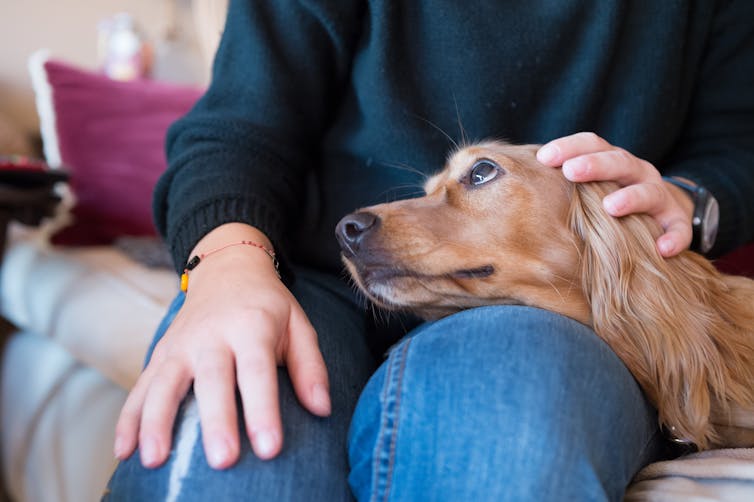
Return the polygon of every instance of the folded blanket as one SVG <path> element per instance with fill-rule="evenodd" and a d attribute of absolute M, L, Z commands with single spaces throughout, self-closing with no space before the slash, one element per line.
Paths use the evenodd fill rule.
<path fill-rule="evenodd" d="M 669 461 L 658 462 L 651 464 L 638 473 L 624 498 L 624 502 L 709 502 L 716 501 L 731 502 L 754 501 L 754 448 L 738 448 L 714 450 L 691 454 Z"/>

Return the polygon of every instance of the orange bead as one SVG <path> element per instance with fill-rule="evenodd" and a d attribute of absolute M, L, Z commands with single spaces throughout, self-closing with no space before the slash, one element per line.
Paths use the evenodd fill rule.
<path fill-rule="evenodd" d="M 188 274 L 189 273 L 185 272 L 181 275 L 180 282 L 180 288 L 184 293 L 187 292 L 188 286 Z"/>

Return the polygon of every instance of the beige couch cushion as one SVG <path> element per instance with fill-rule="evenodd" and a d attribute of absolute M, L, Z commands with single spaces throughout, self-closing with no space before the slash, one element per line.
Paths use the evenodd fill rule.
<path fill-rule="evenodd" d="M 51 248 L 34 232 L 17 229 L 13 230 L 2 267 L 0 281 L 2 315 L 24 330 L 51 338 L 80 362 L 96 369 L 104 376 L 126 389 L 133 385 L 140 371 L 145 353 L 157 326 L 178 289 L 177 275 L 168 269 L 151 269 L 132 260 L 116 249 L 108 246 L 83 248 Z"/>
<path fill-rule="evenodd" d="M 17 333 L 8 340 L 3 353 L 0 381 L 0 416 L 2 428 L 2 466 L 6 489 L 13 500 L 34 502 L 56 501 L 60 502 L 98 500 L 116 464 L 112 451 L 114 436 L 114 424 L 126 396 L 126 391 L 100 374 L 97 370 L 82 365 L 52 340 L 46 337 L 28 333 Z"/>
<path fill-rule="evenodd" d="M 151 269 L 132 260 L 114 247 L 62 248 L 47 245 L 42 232 L 13 227 L 0 273 L 1 314 L 21 329 L 8 340 L 3 353 L 0 395 L 1 440 L 3 474 L 10 496 L 19 501 L 65 501 L 98 500 L 115 464 L 112 449 L 115 422 L 127 394 L 140 372 L 145 354 L 155 330 L 177 290 L 177 275 L 168 269 Z"/>

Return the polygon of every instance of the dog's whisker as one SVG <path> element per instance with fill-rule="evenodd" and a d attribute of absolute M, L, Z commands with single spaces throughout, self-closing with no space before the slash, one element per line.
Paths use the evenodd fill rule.
<path fill-rule="evenodd" d="M 461 145 L 455 140 L 446 132 L 440 127 L 431 121 L 419 115 L 414 113 L 410 113 L 411 115 L 425 123 L 433 128 L 442 134 L 453 146 L 456 151 L 462 149 Z"/>
<path fill-rule="evenodd" d="M 454 93 L 453 98 L 457 121 L 461 137 L 461 148 L 465 148 L 470 144 L 464 128 L 462 122 L 460 112 L 455 94 Z"/>
<path fill-rule="evenodd" d="M 422 185 L 409 183 L 397 185 L 385 190 L 378 194 L 376 198 L 387 202 L 405 197 L 400 197 L 402 191 L 404 192 L 403 196 L 419 195 L 423 195 L 425 192 Z"/>
<path fill-rule="evenodd" d="M 564 303 L 566 302 L 566 299 L 562 294 L 555 284 L 550 280 L 546 279 L 546 281 L 552 288 L 560 298 L 561 302 Z"/>
<path fill-rule="evenodd" d="M 568 288 L 566 292 L 566 298 L 570 298 L 573 292 L 573 290 L 577 285 L 575 281 L 566 277 L 561 276 L 553 273 L 553 277 L 562 281 L 568 284 Z M 556 291 L 560 294 L 559 290 L 553 286 Z M 566 302 L 565 298 L 563 301 Z M 562 294 L 561 297 L 562 299 Z"/>
<path fill-rule="evenodd" d="M 373 319 L 378 323 L 385 324 L 389 324 L 392 312 L 388 310 L 380 308 L 376 305 L 374 303 L 370 303 L 372 314 Z"/>
<path fill-rule="evenodd" d="M 390 162 L 380 161 L 379 164 L 388 167 L 406 171 L 417 175 L 424 181 L 431 176 L 430 175 L 411 165 L 399 162 Z"/>

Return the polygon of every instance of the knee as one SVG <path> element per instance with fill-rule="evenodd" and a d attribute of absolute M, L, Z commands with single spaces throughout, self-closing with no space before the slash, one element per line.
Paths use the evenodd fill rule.
<path fill-rule="evenodd" d="M 351 482 L 356 492 L 368 485 L 370 490 L 388 490 L 405 472 L 412 471 L 412 478 L 431 480 L 432 488 L 447 494 L 459 488 L 459 479 L 441 475 L 451 473 L 463 478 L 463 472 L 473 468 L 475 473 L 484 473 L 486 479 L 475 478 L 474 486 L 462 485 L 465 496 L 479 489 L 481 497 L 489 497 L 492 491 L 506 499 L 524 494 L 510 490 L 559 483 L 558 476 L 580 477 L 597 492 L 604 490 L 592 467 L 595 452 L 605 445 L 595 446 L 594 421 L 604 421 L 614 393 L 626 393 L 643 405 L 643 398 L 627 370 L 607 346 L 586 326 L 549 312 L 525 307 L 493 307 L 466 311 L 422 327 L 397 346 L 364 391 L 353 420 L 349 448 L 352 466 Z M 619 419 L 621 405 L 615 404 L 614 418 Z"/>
<path fill-rule="evenodd" d="M 539 419 L 546 420 L 539 426 L 552 428 L 562 425 L 562 419 L 555 424 L 549 417 L 572 413 L 569 409 L 575 397 L 596 398 L 600 387 L 617 385 L 627 374 L 625 367 L 606 344 L 588 327 L 570 319 L 547 311 L 525 307 L 491 307 L 470 310 L 423 326 L 394 351 L 388 364 L 395 385 L 402 384 L 401 395 L 417 407 L 417 400 L 428 413 L 455 410 L 482 410 L 499 420 L 516 417 L 530 421 Z M 629 376 L 628 383 L 636 386 Z"/>
<path fill-rule="evenodd" d="M 492 307 L 471 310 L 422 326 L 395 348 L 376 379 L 382 381 L 379 387 L 371 385 L 362 396 L 364 400 L 376 398 L 384 407 L 393 396 L 411 405 L 401 408 L 402 413 L 418 418 L 421 413 L 427 417 L 419 422 L 429 427 L 438 427 L 438 421 L 454 427 L 498 430 L 500 424 L 512 422 L 512 427 L 524 422 L 539 431 L 536 437 L 544 438 L 559 435 L 577 409 L 569 409 L 577 402 L 591 399 L 600 400 L 600 388 L 611 387 L 609 380 L 626 377 L 626 371 L 621 362 L 603 342 L 587 327 L 570 319 L 542 310 L 524 307 Z M 467 423 L 476 419 L 481 423 Z"/>

